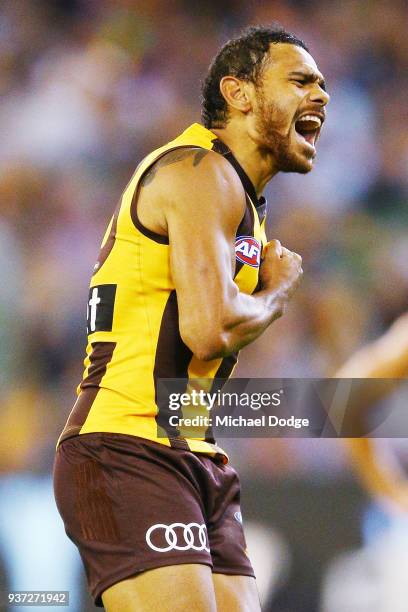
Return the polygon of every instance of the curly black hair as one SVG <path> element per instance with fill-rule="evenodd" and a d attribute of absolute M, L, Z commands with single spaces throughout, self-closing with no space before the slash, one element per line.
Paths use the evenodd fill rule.
<path fill-rule="evenodd" d="M 228 118 L 227 104 L 220 90 L 220 82 L 223 77 L 229 75 L 257 84 L 261 75 L 267 54 L 271 43 L 286 43 L 296 45 L 308 51 L 306 44 L 300 39 L 285 30 L 278 24 L 274 24 L 270 27 L 254 26 L 246 28 L 239 37 L 229 40 L 220 50 L 211 63 L 206 77 L 202 85 L 201 112 L 202 121 L 205 127 L 224 128 Z"/>

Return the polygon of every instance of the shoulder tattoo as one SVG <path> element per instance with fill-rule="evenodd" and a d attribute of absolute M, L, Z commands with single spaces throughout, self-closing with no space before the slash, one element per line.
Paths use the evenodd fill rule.
<path fill-rule="evenodd" d="M 150 167 L 141 179 L 141 186 L 145 187 L 151 184 L 160 168 L 174 164 L 188 158 L 191 158 L 193 167 L 197 167 L 205 156 L 209 153 L 209 150 L 197 147 L 198 148 L 183 148 L 171 151 L 165 154 Z"/>

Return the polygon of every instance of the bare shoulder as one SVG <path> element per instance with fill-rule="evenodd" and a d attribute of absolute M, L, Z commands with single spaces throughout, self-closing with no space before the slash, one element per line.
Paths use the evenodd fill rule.
<path fill-rule="evenodd" d="M 202 223 L 219 223 L 228 225 L 232 232 L 238 227 L 245 211 L 245 193 L 238 175 L 230 163 L 218 153 L 199 147 L 182 147 L 169 151 L 157 160 L 145 173 L 141 180 L 137 207 L 139 220 L 146 228 L 163 236 L 169 236 L 169 216 L 181 218 L 188 217 L 195 222 L 196 228 Z"/>
<path fill-rule="evenodd" d="M 145 173 L 141 181 L 142 186 L 147 187 L 155 181 L 157 182 L 158 174 L 163 175 L 163 169 L 172 167 L 170 172 L 179 172 L 183 170 L 185 171 L 188 167 L 197 168 L 203 160 L 212 151 L 199 147 L 186 146 L 171 150 L 170 150 L 157 159 Z"/>
<path fill-rule="evenodd" d="M 206 200 L 210 197 L 215 198 L 218 202 L 227 200 L 229 207 L 236 205 L 239 209 L 245 206 L 245 195 L 240 179 L 231 164 L 221 155 L 213 151 L 198 147 L 181 147 L 167 153 L 157 160 L 141 179 L 141 186 L 147 195 L 151 194 L 169 203 L 176 200 L 180 201 L 193 197 L 195 201 Z"/>

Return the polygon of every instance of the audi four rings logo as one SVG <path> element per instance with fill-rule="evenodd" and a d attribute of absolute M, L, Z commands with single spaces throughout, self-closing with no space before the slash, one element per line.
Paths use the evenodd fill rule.
<path fill-rule="evenodd" d="M 171 550 L 186 551 L 186 550 L 205 551 L 210 552 L 207 542 L 207 533 L 205 524 L 192 523 L 186 524 L 176 522 L 170 525 L 160 524 L 153 525 L 146 531 L 146 542 L 150 548 L 158 552 L 167 552 Z M 153 538 L 155 543 L 152 541 Z"/>

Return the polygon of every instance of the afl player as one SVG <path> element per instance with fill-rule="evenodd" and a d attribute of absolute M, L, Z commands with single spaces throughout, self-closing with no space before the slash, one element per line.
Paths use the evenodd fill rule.
<path fill-rule="evenodd" d="M 206 430 L 202 437 L 181 437 L 167 425 L 169 397 L 160 390 L 160 379 L 173 377 L 194 385 L 194 379 L 211 380 L 210 389 L 231 374 L 240 349 L 257 338 L 284 311 L 301 278 L 301 258 L 274 240 L 267 243 L 264 231 L 266 203 L 261 194 L 268 181 L 279 171 L 305 173 L 311 171 L 328 98 L 323 77 L 303 42 L 281 29 L 257 27 L 226 43 L 214 59 L 203 86 L 202 124 L 194 124 L 171 142 L 154 151 L 139 164 L 123 195 L 106 231 L 90 285 L 88 301 L 88 345 L 83 379 L 78 389 L 78 397 L 59 440 L 55 466 L 55 495 L 67 532 L 80 551 L 95 604 L 111 612 L 252 611 L 260 610 L 253 570 L 248 559 L 241 521 L 238 479 L 225 454 Z"/>

